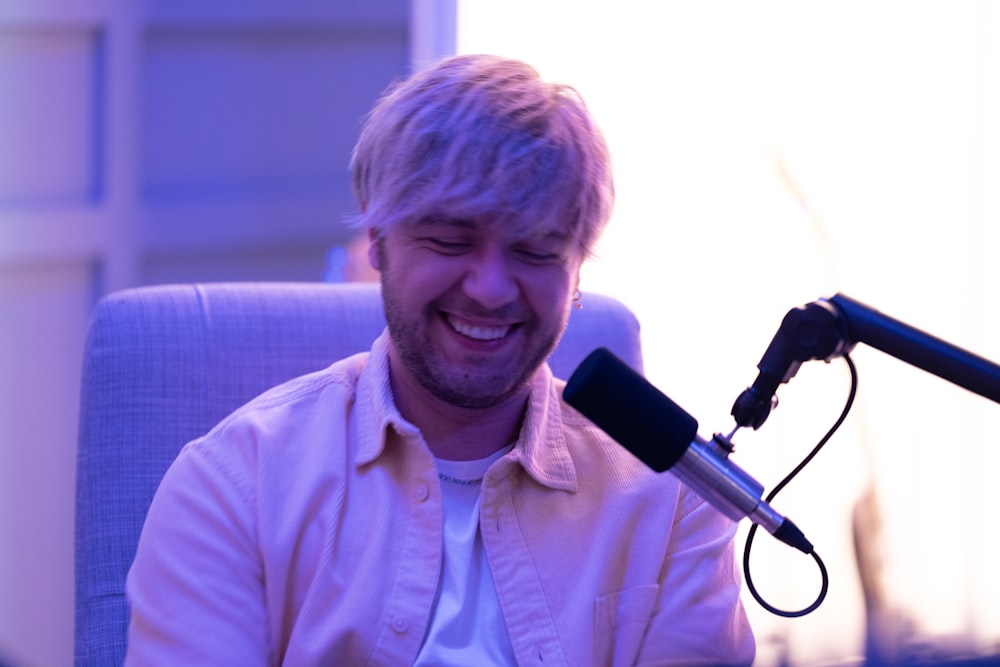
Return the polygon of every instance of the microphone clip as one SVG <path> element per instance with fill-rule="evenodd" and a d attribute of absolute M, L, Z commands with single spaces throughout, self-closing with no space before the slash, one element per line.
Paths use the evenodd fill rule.
<path fill-rule="evenodd" d="M 755 430 L 763 424 L 772 408 L 777 404 L 775 393 L 779 385 L 790 380 L 804 361 L 821 359 L 827 361 L 848 354 L 857 342 L 863 343 L 1000 404 L 1000 365 L 886 315 L 843 294 L 837 294 L 828 299 L 822 299 L 788 312 L 758 365 L 760 372 L 755 382 L 737 398 L 731 410 L 739 428 L 751 425 Z"/>
<path fill-rule="evenodd" d="M 779 328 L 758 364 L 759 374 L 753 385 L 740 394 L 733 406 L 731 413 L 739 427 L 751 426 L 755 430 L 761 426 L 777 403 L 776 392 L 780 384 L 788 382 L 797 372 L 803 362 L 813 360 L 829 361 L 847 353 L 853 348 L 854 342 L 849 339 L 844 321 L 839 311 L 826 300 L 819 300 L 791 310 L 785 316 Z"/>

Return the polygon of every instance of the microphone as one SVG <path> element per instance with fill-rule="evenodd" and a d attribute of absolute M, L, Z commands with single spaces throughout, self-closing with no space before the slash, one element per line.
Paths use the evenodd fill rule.
<path fill-rule="evenodd" d="M 658 474 L 668 470 L 731 520 L 736 521 L 746 518 L 761 526 L 781 541 L 807 554 L 813 554 L 813 546 L 792 522 L 775 511 L 762 498 L 763 486 L 727 458 L 733 447 L 724 436 L 718 435 L 708 442 L 697 434 L 698 422 L 637 372 L 605 348 L 597 348 L 583 361 L 568 380 L 563 395 L 565 400 Z"/>

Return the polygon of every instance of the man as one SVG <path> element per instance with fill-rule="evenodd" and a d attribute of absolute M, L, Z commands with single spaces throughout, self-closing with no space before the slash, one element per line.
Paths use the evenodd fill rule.
<path fill-rule="evenodd" d="M 388 328 L 369 351 L 263 394 L 186 447 L 168 472 L 150 510 L 127 586 L 132 609 L 128 664 L 337 665 L 590 665 L 750 663 L 755 645 L 739 599 L 740 581 L 731 550 L 735 526 L 669 475 L 655 475 L 565 403 L 545 361 L 559 339 L 578 291 L 580 268 L 611 213 L 612 183 L 605 144 L 578 96 L 569 88 L 545 83 L 525 64 L 483 55 L 445 59 L 390 90 L 368 118 L 352 159 L 353 184 L 360 203 L 359 223 L 370 231 L 369 261 L 380 272 Z"/>

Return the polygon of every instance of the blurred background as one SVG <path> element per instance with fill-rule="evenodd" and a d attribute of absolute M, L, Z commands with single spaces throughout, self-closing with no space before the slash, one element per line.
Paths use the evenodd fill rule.
<path fill-rule="evenodd" d="M 72 663 L 74 467 L 79 374 L 87 320 L 96 300 L 110 291 L 154 283 L 229 280 L 366 280 L 353 262 L 347 163 L 364 113 L 388 83 L 441 54 L 486 51 L 521 58 L 581 91 L 608 137 L 617 171 L 618 204 L 612 223 L 584 277 L 584 289 L 615 295 L 633 308 L 642 322 L 647 377 L 702 422 L 702 435 L 732 430 L 731 403 L 756 376 L 756 365 L 788 309 L 840 292 L 988 359 L 1000 361 L 1000 5 L 990 0 L 699 1 L 423 0 L 194 2 L 13 0 L 0 4 L 0 662 L 25 667 Z M 771 503 L 801 526 L 828 566 L 831 591 L 820 609 L 798 620 L 772 616 L 747 595 L 746 604 L 758 637 L 758 665 L 860 664 L 868 654 L 914 662 L 971 659 L 1000 652 L 1000 574 L 996 570 L 999 453 L 994 429 L 1000 406 L 861 345 L 852 354 L 860 375 L 858 401 L 843 427 L 808 468 Z M 770 489 L 808 453 L 841 411 L 850 385 L 845 364 L 810 362 L 779 392 L 780 404 L 760 430 L 737 433 L 734 459 Z M 761 533 L 750 558 L 754 583 L 770 603 L 788 610 L 809 606 L 820 590 L 814 563 Z"/>

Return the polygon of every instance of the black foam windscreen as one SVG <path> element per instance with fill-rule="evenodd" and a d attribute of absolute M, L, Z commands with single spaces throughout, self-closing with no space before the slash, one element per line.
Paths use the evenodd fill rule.
<path fill-rule="evenodd" d="M 656 388 L 641 375 L 605 348 L 597 348 L 581 363 L 569 379 L 563 393 L 565 401 L 584 415 L 657 473 L 667 470 L 677 462 L 697 435 L 698 423 L 694 418 Z"/>

